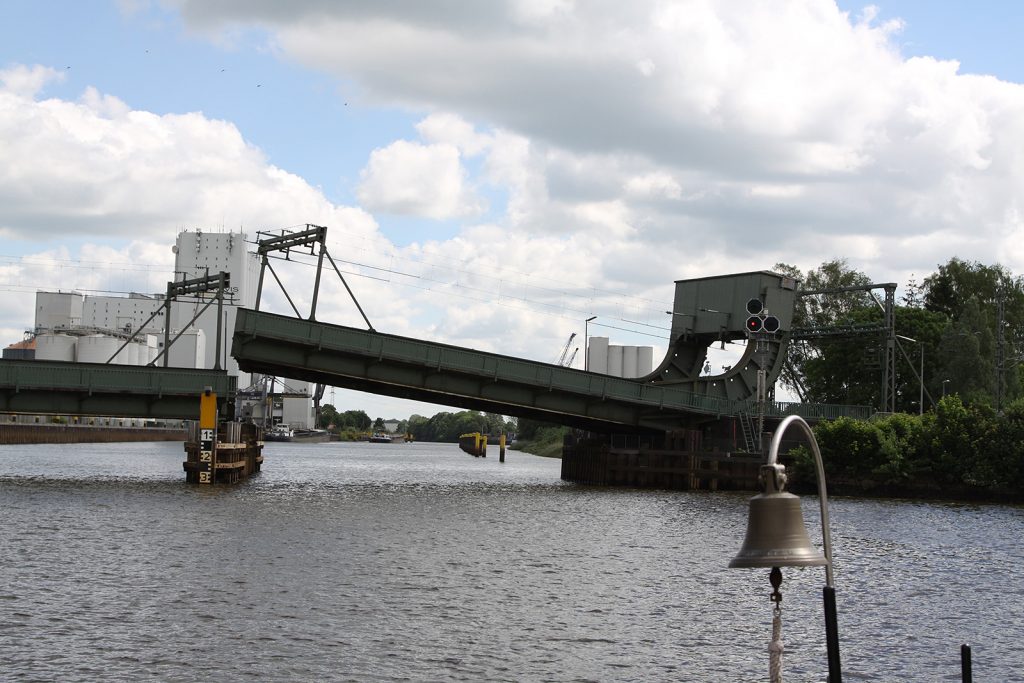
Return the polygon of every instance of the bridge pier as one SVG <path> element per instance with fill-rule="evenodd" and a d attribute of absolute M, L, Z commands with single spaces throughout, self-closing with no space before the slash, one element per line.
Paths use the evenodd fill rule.
<path fill-rule="evenodd" d="M 187 483 L 208 484 L 220 483 L 233 484 L 259 471 L 263 460 L 262 452 L 263 444 L 262 430 L 254 424 L 231 421 L 218 422 L 217 395 L 208 387 L 201 396 L 199 421 L 186 421 L 187 440 L 184 445 L 186 459 L 183 463 Z"/>
<path fill-rule="evenodd" d="M 754 454 L 701 449 L 701 433 L 693 430 L 680 430 L 660 435 L 610 435 L 588 434 L 581 438 L 567 436 L 563 446 L 561 479 L 586 484 L 681 490 L 757 490 L 759 470 L 764 458 L 759 452 Z"/>
<path fill-rule="evenodd" d="M 262 430 L 252 423 L 224 422 L 218 424 L 212 439 L 203 439 L 202 436 L 210 436 L 209 430 L 203 430 L 198 422 L 190 421 L 187 425 L 187 439 L 184 445 L 186 459 L 183 463 L 187 483 L 204 484 L 220 483 L 225 484 L 236 484 L 251 475 L 259 472 L 263 461 L 262 450 Z"/>

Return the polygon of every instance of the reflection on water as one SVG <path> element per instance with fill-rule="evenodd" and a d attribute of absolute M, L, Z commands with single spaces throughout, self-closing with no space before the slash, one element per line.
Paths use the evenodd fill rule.
<path fill-rule="evenodd" d="M 510 451 L 506 463 L 469 457 L 450 444 L 267 444 L 264 473 L 233 489 L 185 486 L 180 443 L 0 447 L 0 642 L 5 676 L 18 680 L 202 680 L 766 681 L 771 615 L 767 570 L 730 570 L 725 567 L 740 546 L 746 525 L 747 495 L 603 489 L 561 482 L 558 462 Z M 901 681 L 959 680 L 959 644 L 972 643 L 976 680 L 1024 681 L 1021 532 L 1024 522 L 1019 508 L 838 499 L 831 506 L 844 676 L 850 680 Z M 787 681 L 821 681 L 825 673 L 820 568 L 785 569 L 783 613 Z M 813 538 L 820 537 L 815 499 L 807 499 L 804 512 Z"/>

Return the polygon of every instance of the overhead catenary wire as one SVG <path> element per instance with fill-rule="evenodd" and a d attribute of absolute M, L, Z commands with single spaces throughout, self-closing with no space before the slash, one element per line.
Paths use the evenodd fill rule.
<path fill-rule="evenodd" d="M 668 337 L 669 328 L 633 320 L 611 313 L 583 305 L 565 305 L 564 298 L 589 301 L 600 296 L 619 299 L 618 305 L 657 318 L 668 302 L 629 295 L 593 287 L 580 292 L 575 284 L 547 278 L 542 279 L 565 287 L 552 287 L 528 282 L 538 276 L 499 265 L 495 269 L 526 278 L 525 282 L 507 280 L 460 265 L 453 280 L 434 277 L 427 273 L 408 272 L 394 266 L 395 255 L 391 253 L 391 266 L 382 266 L 358 260 L 334 258 L 335 262 L 351 266 L 338 271 L 347 275 L 427 292 L 445 288 L 449 296 L 515 310 L 536 313 L 576 321 L 595 312 L 610 319 L 660 330 L 659 334 L 602 323 L 605 328 L 660 339 Z M 50 265 L 62 262 L 85 264 L 93 271 L 99 266 L 112 270 L 122 269 L 134 272 L 151 272 L 168 267 L 156 264 L 134 264 L 128 268 L 100 262 L 65 259 L 33 259 L 19 262 L 34 265 Z M 64 288 L 84 293 L 112 295 L 138 294 L 138 289 L 122 290 L 72 287 Z M 452 273 L 451 266 L 403 255 L 400 260 Z M 304 267 L 315 268 L 316 264 L 301 258 L 302 254 L 288 256 L 268 255 L 271 259 L 292 262 Z M 37 291 L 48 287 L 0 282 L 0 290 L 15 291 Z M 497 288 L 482 287 L 470 283 L 475 278 L 494 280 Z M 564 300 L 558 303 L 542 300 L 546 294 Z M 537 296 L 529 296 L 526 291 L 533 291 Z M 16 258 L 0 256 L 1 260 Z"/>

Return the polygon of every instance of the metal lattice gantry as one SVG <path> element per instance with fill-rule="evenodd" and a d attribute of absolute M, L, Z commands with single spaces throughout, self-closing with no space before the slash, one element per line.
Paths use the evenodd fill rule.
<path fill-rule="evenodd" d="M 267 237 L 259 239 L 257 252 L 261 258 L 261 266 L 257 289 L 255 310 L 259 311 L 265 275 L 268 270 L 274 278 L 297 317 L 303 317 L 294 303 L 270 262 L 270 255 L 276 252 L 284 254 L 284 259 L 288 259 L 292 250 L 300 250 L 311 255 L 316 255 L 318 259 L 313 293 L 308 320 L 315 320 L 324 259 L 326 258 L 335 271 L 371 332 L 373 327 L 341 272 L 327 250 L 326 241 L 327 227 L 310 224 L 306 224 L 306 229 L 298 231 L 282 230 L 280 235 Z"/>
<path fill-rule="evenodd" d="M 881 325 L 849 325 L 793 329 L 792 339 L 803 340 L 836 337 L 846 338 L 863 335 L 882 335 L 882 362 L 880 412 L 895 412 L 896 384 L 896 350 L 898 346 L 894 316 L 896 283 L 870 284 L 812 290 L 801 290 L 796 294 L 800 297 L 851 292 L 867 292 L 883 312 L 883 320 Z M 884 291 L 884 300 L 880 302 L 873 292 L 880 289 Z M 906 352 L 899 346 L 905 357 Z"/>

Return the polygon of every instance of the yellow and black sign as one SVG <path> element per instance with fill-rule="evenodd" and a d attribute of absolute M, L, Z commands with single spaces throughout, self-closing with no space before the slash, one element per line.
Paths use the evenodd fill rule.
<path fill-rule="evenodd" d="M 199 426 L 200 430 L 199 453 L 198 482 L 202 484 L 212 484 L 214 479 L 214 460 L 217 420 L 217 412 L 216 393 L 206 389 L 201 397 Z"/>

